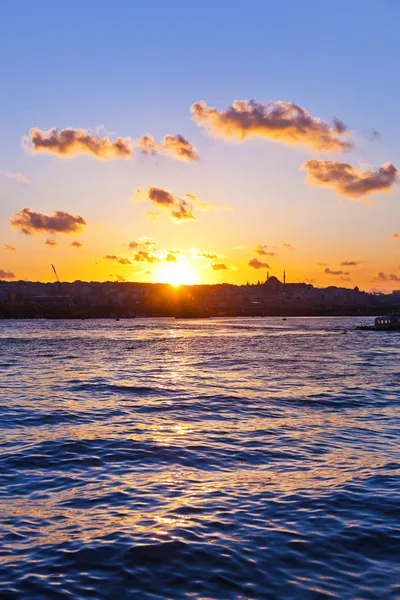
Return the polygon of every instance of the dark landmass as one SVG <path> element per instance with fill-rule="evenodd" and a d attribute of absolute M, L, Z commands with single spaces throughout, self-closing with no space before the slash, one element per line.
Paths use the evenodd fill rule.
<path fill-rule="evenodd" d="M 276 277 L 271 277 L 265 283 L 238 286 L 229 284 L 180 286 L 176 287 L 166 284 L 119 282 L 103 282 L 41 283 L 21 281 L 11 282 L 0 281 L 0 318 L 124 318 L 161 316 L 166 317 L 199 318 L 226 316 L 322 316 L 378 315 L 386 313 L 400 306 L 400 290 L 387 294 L 362 292 L 358 288 L 350 289 L 337 287 L 317 288 L 305 283 L 281 283 Z"/>

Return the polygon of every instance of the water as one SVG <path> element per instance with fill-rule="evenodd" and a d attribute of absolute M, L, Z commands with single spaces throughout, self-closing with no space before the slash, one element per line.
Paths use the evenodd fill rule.
<path fill-rule="evenodd" d="M 400 592 L 396 569 L 399 559 L 399 457 L 400 333 L 354 332 L 355 319 L 259 319 L 252 319 L 77 321 L 0 321 L 0 596 L 2 600 L 166 598 L 257 598 L 395 598 Z"/>

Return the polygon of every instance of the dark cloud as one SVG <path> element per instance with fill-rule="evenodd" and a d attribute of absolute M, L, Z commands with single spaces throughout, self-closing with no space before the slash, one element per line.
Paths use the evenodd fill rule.
<path fill-rule="evenodd" d="M 318 185 L 331 187 L 337 194 L 341 194 L 353 199 L 357 199 L 374 192 L 388 192 L 398 179 L 398 171 L 392 163 L 388 163 L 374 171 L 361 171 L 349 165 L 351 164 L 328 160 L 309 160 L 304 163 L 302 167 L 308 171 L 307 182 L 311 185 Z"/>
<path fill-rule="evenodd" d="M 131 140 L 128 138 L 117 137 L 114 142 L 108 138 L 93 134 L 84 129 L 53 129 L 45 131 L 36 128 L 32 128 L 27 137 L 23 138 L 23 145 L 35 152 L 46 152 L 55 154 L 61 157 L 69 157 L 81 154 L 89 154 L 103 160 L 131 157 L 133 153 Z"/>
<path fill-rule="evenodd" d="M 357 266 L 361 264 L 362 264 L 363 261 L 343 261 L 339 264 L 342 266 L 347 267 Z"/>
<path fill-rule="evenodd" d="M 345 272 L 340 270 L 334 271 L 327 267 L 324 272 L 326 274 L 337 276 L 348 276 L 349 274 L 349 272 Z"/>
<path fill-rule="evenodd" d="M 293 145 L 306 145 L 316 150 L 334 152 L 350 148 L 351 144 L 342 137 L 350 132 L 341 121 L 334 119 L 332 125 L 311 116 L 305 110 L 294 103 L 279 101 L 262 104 L 258 103 L 253 100 L 236 101 L 224 111 L 219 112 L 216 108 L 210 107 L 203 101 L 197 102 L 191 106 L 192 118 L 198 125 L 207 127 L 211 134 L 228 140 L 237 138 L 241 141 L 252 136 L 258 136 Z"/>
<path fill-rule="evenodd" d="M 78 249 L 82 248 L 83 246 L 83 244 L 77 241 L 75 241 L 71 243 L 71 247 Z"/>
<path fill-rule="evenodd" d="M 122 265 L 131 265 L 132 263 L 130 259 L 129 258 L 115 255 L 105 255 L 102 259 L 112 261 Z"/>
<path fill-rule="evenodd" d="M 400 281 L 400 277 L 395 274 L 387 274 L 383 272 L 379 272 L 377 278 L 376 276 L 375 281 L 390 282 L 398 282 Z"/>
<path fill-rule="evenodd" d="M 58 246 L 58 242 L 56 240 L 52 239 L 46 239 L 44 243 L 46 245 L 52 248 Z"/>
<path fill-rule="evenodd" d="M 211 265 L 212 270 L 217 271 L 224 270 L 228 270 L 229 268 L 226 264 L 220 263 L 215 263 Z"/>
<path fill-rule="evenodd" d="M 272 251 L 268 251 L 268 246 L 266 245 L 258 244 L 255 248 L 255 252 L 260 255 L 267 256 L 274 256 L 277 254 L 276 253 Z"/>
<path fill-rule="evenodd" d="M 15 279 L 16 277 L 14 273 L 9 271 L 8 272 L 3 270 L 4 269 L 0 269 L 0 279 Z"/>
<path fill-rule="evenodd" d="M 249 266 L 255 269 L 267 268 L 271 268 L 268 263 L 260 261 L 256 258 L 249 260 Z"/>
<path fill-rule="evenodd" d="M 86 226 L 86 222 L 84 218 L 78 215 L 74 216 L 63 211 L 57 210 L 50 216 L 33 211 L 29 208 L 25 208 L 13 215 L 10 220 L 11 226 L 19 229 L 24 233 L 28 235 L 44 233 L 65 233 L 65 234 L 81 232 Z"/>
<path fill-rule="evenodd" d="M 198 160 L 198 154 L 196 148 L 183 136 L 179 134 L 173 135 L 165 135 L 162 141 L 159 145 L 151 134 L 146 134 L 136 141 L 137 146 L 143 154 L 150 155 L 160 154 L 181 160 L 190 161 L 194 161 Z"/>
<path fill-rule="evenodd" d="M 5 244 L 4 247 L 4 249 L 8 251 L 13 252 L 17 251 L 17 247 L 11 245 Z"/>
<path fill-rule="evenodd" d="M 193 214 L 193 205 L 185 199 L 176 197 L 169 192 L 160 188 L 157 188 L 148 186 L 147 189 L 139 188 L 136 193 L 136 200 L 149 200 L 156 206 L 164 209 L 169 212 L 171 220 L 178 222 L 196 220 L 196 218 Z"/>

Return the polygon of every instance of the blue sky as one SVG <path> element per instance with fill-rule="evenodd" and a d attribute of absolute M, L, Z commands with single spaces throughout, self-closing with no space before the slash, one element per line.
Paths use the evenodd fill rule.
<path fill-rule="evenodd" d="M 101 254 L 123 253 L 123 244 L 141 235 L 151 235 L 165 247 L 206 247 L 225 256 L 237 269 L 215 275 L 215 281 L 257 278 L 261 275 L 244 271 L 250 255 L 234 255 L 233 246 L 263 243 L 277 247 L 288 241 L 297 249 L 288 257 L 278 253 L 276 272 L 288 263 L 297 279 L 312 278 L 322 284 L 335 283 L 319 276 L 316 261 L 336 262 L 355 252 L 365 264 L 353 281 L 369 288 L 377 271 L 393 273 L 400 263 L 399 248 L 390 236 L 400 230 L 399 190 L 394 186 L 391 195 L 376 194 L 374 207 L 350 200 L 343 203 L 331 189 L 306 186 L 300 165 L 311 156 L 307 149 L 256 139 L 233 145 L 208 136 L 190 119 L 190 105 L 202 99 L 221 111 L 239 99 L 294 101 L 312 115 L 328 121 L 337 116 L 354 132 L 355 149 L 334 159 L 375 166 L 391 161 L 398 167 L 400 124 L 397 115 L 399 99 L 398 57 L 400 53 L 400 4 L 393 0 L 373 1 L 299 2 L 179 1 L 31 1 L 12 0 L 0 4 L 1 93 L 0 100 L 0 171 L 24 173 L 31 185 L 19 186 L 7 176 L 0 180 L 0 234 L 5 243 L 16 244 L 23 252 L 0 256 L 0 268 L 10 268 L 23 278 L 46 278 L 48 258 L 56 252 L 67 279 L 75 272 L 87 278 Z M 45 155 L 30 156 L 21 147 L 21 139 L 33 126 L 42 129 L 72 127 L 94 130 L 100 125 L 114 135 L 137 137 L 149 131 L 157 140 L 167 133 L 181 133 L 194 144 L 202 158 L 198 164 L 184 164 L 137 156 L 133 162 L 118 161 L 102 162 L 88 155 L 65 160 Z M 84 215 L 88 222 L 88 250 L 76 268 L 76 256 L 43 247 L 43 241 L 9 229 L 10 215 L 27 206 L 45 213 L 60 209 Z M 232 211 L 204 215 L 201 222 L 179 226 L 149 222 L 142 207 L 129 200 L 137 187 L 155 185 L 179 194 L 191 191 L 206 201 L 231 205 Z M 379 131 L 380 140 L 370 141 L 373 130 Z"/>

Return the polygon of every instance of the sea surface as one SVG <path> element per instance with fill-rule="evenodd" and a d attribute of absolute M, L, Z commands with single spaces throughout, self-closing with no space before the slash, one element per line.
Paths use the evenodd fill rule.
<path fill-rule="evenodd" d="M 251 318 L 190 320 L 158 319 L 54 321 L 0 321 L 0 600 L 95 599 L 283 599 L 287 598 L 392 599 L 400 596 L 398 569 L 400 556 L 399 411 L 400 389 L 400 333 L 357 332 L 353 326 L 372 319 L 330 318 Z"/>

